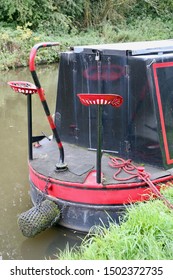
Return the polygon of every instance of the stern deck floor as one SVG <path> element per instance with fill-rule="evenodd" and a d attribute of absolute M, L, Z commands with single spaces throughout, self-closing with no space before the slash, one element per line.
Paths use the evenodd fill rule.
<path fill-rule="evenodd" d="M 59 159 L 59 151 L 56 143 L 54 140 L 48 141 L 47 139 L 43 139 L 40 143 L 42 145 L 38 148 L 33 148 L 34 159 L 30 162 L 33 169 L 37 172 L 47 177 L 50 177 L 57 180 L 75 183 L 83 183 L 90 171 L 96 169 L 96 151 L 92 151 L 82 147 L 73 144 L 63 143 L 65 155 L 65 161 L 68 166 L 68 170 L 59 172 L 55 171 L 55 166 Z M 110 160 L 109 158 L 110 154 L 103 153 L 102 158 L 102 172 L 104 175 L 104 180 L 103 184 L 111 185 L 112 184 L 117 184 L 124 183 L 114 179 L 113 176 L 117 169 L 110 167 L 108 163 Z M 173 170 L 166 171 L 160 168 L 154 167 L 150 165 L 145 165 L 145 171 L 151 173 L 151 179 L 162 178 L 160 177 L 168 176 L 173 174 Z M 129 177 L 129 175 L 122 171 L 120 177 Z M 135 178 L 127 182 L 139 182 L 141 181 Z M 140 164 L 133 163 L 137 166 Z"/>

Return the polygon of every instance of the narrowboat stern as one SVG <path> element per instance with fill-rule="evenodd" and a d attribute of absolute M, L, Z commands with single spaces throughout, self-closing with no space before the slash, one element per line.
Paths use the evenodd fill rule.
<path fill-rule="evenodd" d="M 161 198 L 172 209 L 172 205 L 160 194 L 160 184 L 170 182 L 173 178 L 173 147 L 172 143 L 173 133 L 173 100 L 172 96 L 173 88 L 172 84 L 173 70 L 173 40 L 158 41 L 114 44 L 87 46 L 78 46 L 60 54 L 58 86 L 54 118 L 51 114 L 46 100 L 46 96 L 36 72 L 35 60 L 38 49 L 60 45 L 56 42 L 49 42 L 37 44 L 33 47 L 30 54 L 29 65 L 34 84 L 23 81 L 12 81 L 8 83 L 14 91 L 24 94 L 27 98 L 28 124 L 28 157 L 30 189 L 31 198 L 34 205 L 31 209 L 20 215 L 18 222 L 24 235 L 30 237 L 53 225 L 58 224 L 71 229 L 87 232 L 95 225 L 104 225 L 109 226 L 109 222 L 119 222 L 127 207 L 137 202 L 146 201 L 152 196 Z M 33 136 L 32 129 L 32 96 L 38 94 L 50 127 L 53 135 L 49 137 L 45 135 Z"/>

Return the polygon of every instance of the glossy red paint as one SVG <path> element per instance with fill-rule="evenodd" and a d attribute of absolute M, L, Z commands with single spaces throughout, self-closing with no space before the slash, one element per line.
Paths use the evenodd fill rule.
<path fill-rule="evenodd" d="M 139 201 L 143 201 L 148 200 L 151 193 L 150 187 L 146 186 L 144 182 L 134 183 L 124 183 L 120 184 L 108 185 L 97 184 L 95 178 L 95 171 L 91 171 L 83 184 L 79 183 L 74 183 L 61 181 L 51 178 L 49 178 L 37 172 L 32 168 L 31 164 L 29 164 L 29 173 L 31 182 L 36 186 L 39 190 L 44 191 L 45 187 L 47 186 L 48 195 L 66 201 L 77 203 L 87 204 L 94 205 L 120 205 L 132 203 Z M 153 181 L 154 183 L 159 182 L 157 183 L 163 182 L 167 180 L 173 179 L 173 176 L 168 176 L 168 177 Z"/>
<path fill-rule="evenodd" d="M 36 68 L 35 65 L 35 60 L 36 54 L 38 49 L 44 47 L 58 46 L 60 45 L 59 42 L 43 42 L 36 44 L 31 50 L 29 60 L 29 68 L 32 73 L 33 70 L 34 72 Z"/>
<path fill-rule="evenodd" d="M 42 88 L 37 88 L 37 90 L 39 97 L 42 102 L 46 100 L 44 92 L 44 89 Z"/>
<path fill-rule="evenodd" d="M 165 62 L 161 63 L 155 63 L 152 65 L 153 69 L 154 80 L 155 84 L 157 100 L 159 109 L 160 121 L 161 122 L 163 141 L 165 153 L 166 159 L 167 164 L 171 164 L 173 163 L 173 159 L 170 156 L 168 145 L 168 143 L 166 131 L 164 116 L 163 111 L 161 98 L 159 85 L 157 73 L 157 69 L 160 68 L 173 67 L 173 62 Z"/>

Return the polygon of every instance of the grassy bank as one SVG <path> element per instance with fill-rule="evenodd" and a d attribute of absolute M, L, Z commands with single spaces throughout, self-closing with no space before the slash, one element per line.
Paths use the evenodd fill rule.
<path fill-rule="evenodd" d="M 62 35 L 54 35 L 54 33 L 49 34 L 41 30 L 36 32 L 31 30 L 29 24 L 22 26 L 18 26 L 15 28 L 0 25 L 0 34 L 1 32 L 0 41 L 0 70 L 7 70 L 11 68 L 15 68 L 21 66 L 27 66 L 30 50 L 36 43 L 44 41 L 57 41 L 61 43 L 61 47 L 41 50 L 37 58 L 37 62 L 55 62 L 58 58 L 59 50 L 67 50 L 70 46 L 87 44 L 113 43 L 117 42 L 140 41 L 169 39 L 173 38 L 173 22 L 169 21 L 164 21 L 158 18 L 153 19 L 149 17 L 134 20 L 133 22 L 125 23 L 118 24 L 114 26 L 109 23 L 93 28 L 86 29 L 83 31 L 78 32 L 74 28 L 70 33 L 66 33 Z"/>
<path fill-rule="evenodd" d="M 120 260 L 164 260 L 173 259 L 173 210 L 168 209 L 163 203 L 162 201 L 156 200 L 145 203 L 141 203 L 128 210 L 123 223 L 119 226 L 111 224 L 109 229 L 102 227 L 97 228 L 97 232 L 94 234 L 88 235 L 79 248 L 74 248 L 70 250 L 68 248 L 59 254 L 58 258 L 66 260 L 113 260 L 111 259 Z M 164 195 L 173 203 L 173 187 L 163 190 Z"/>

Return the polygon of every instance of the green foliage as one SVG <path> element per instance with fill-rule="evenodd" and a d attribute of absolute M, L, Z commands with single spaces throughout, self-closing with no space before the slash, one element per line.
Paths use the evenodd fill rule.
<path fill-rule="evenodd" d="M 124 13 L 128 11 L 137 0 L 126 0 L 122 1 L 116 0 L 76 0 L 78 1 L 70 0 L 65 1 L 61 0 L 17 0 L 7 0 L 0 3 L 0 21 L 3 21 L 9 23 L 15 22 L 19 25 L 24 25 L 28 22 L 32 23 L 31 29 L 35 30 L 38 28 L 47 28 L 54 32 L 68 32 L 71 30 L 76 28 L 76 26 L 81 28 L 101 25 L 104 21 L 109 21 L 113 24 L 117 24 L 117 22 L 123 19 Z"/>
<path fill-rule="evenodd" d="M 24 25 L 28 22 L 32 23 L 31 24 L 30 28 L 34 30 L 38 29 L 40 27 L 49 28 L 53 31 L 55 30 L 55 26 L 59 30 L 63 30 L 67 31 L 69 24 L 70 20 L 67 15 L 60 12 L 58 4 L 62 1 L 51 0 L 47 1 L 48 0 L 7 0 L 0 3 L 0 21 L 11 23 L 16 23 L 16 25 Z"/>
<path fill-rule="evenodd" d="M 28 63 L 29 52 L 35 43 L 43 41 L 58 41 L 62 44 L 61 50 L 67 49 L 69 46 L 87 44 L 111 43 L 118 42 L 168 39 L 173 37 L 173 21 L 172 17 L 173 7 L 173 0 L 160 1 L 158 0 L 126 0 L 122 1 L 116 0 L 69 0 L 65 1 L 61 0 L 8 0 L 0 2 L 0 30 L 1 34 L 0 41 L 0 70 L 8 69 L 12 67 L 26 66 Z M 46 49 L 38 53 L 37 62 L 52 62 L 57 59 L 58 54 L 52 49 Z"/>
<path fill-rule="evenodd" d="M 58 0 L 7 0 L 0 2 L 0 21 L 8 23 L 12 23 L 15 25 L 19 25 L 23 26 L 29 21 L 31 24 L 30 28 L 35 31 L 39 29 L 44 30 L 50 34 L 50 32 L 58 34 L 71 31 L 77 28 L 84 29 L 82 28 L 94 27 L 98 28 L 106 23 L 116 26 L 126 21 L 132 21 L 137 18 L 143 18 L 149 16 L 152 18 L 160 17 L 165 20 L 172 20 L 173 6 L 173 1 L 171 0 L 162 1 L 158 0 L 126 0 L 122 1 L 116 0 L 67 0 L 68 1 Z"/>
<path fill-rule="evenodd" d="M 62 259 L 68 259 L 103 260 L 110 260 L 114 259 L 121 260 L 164 260 L 173 259 L 173 241 L 172 237 L 173 227 L 173 210 L 168 209 L 163 203 L 162 201 L 156 200 L 145 203 L 141 203 L 129 209 L 124 220 L 120 226 L 114 224 L 110 224 L 110 228 L 107 229 L 103 227 L 98 228 L 96 233 L 91 235 L 84 239 L 82 245 L 78 248 L 74 248 L 72 249 L 66 248 L 66 250 L 60 253 L 59 258 Z M 173 188 L 169 188 L 163 191 L 164 195 L 173 203 Z"/>
<path fill-rule="evenodd" d="M 102 26 L 106 23 L 112 24 L 116 26 L 120 23 L 124 22 L 125 18 L 124 15 L 132 9 L 132 5 L 137 1 L 135 0 L 126 0 L 122 1 L 116 0 L 96 0 L 98 1 L 92 0 L 83 1 L 85 2 L 83 9 L 83 20 L 84 26 L 89 27 L 93 26 L 97 27 Z"/>
<path fill-rule="evenodd" d="M 173 1 L 171 0 L 162 1 L 158 0 L 135 0 L 136 4 L 133 7 L 133 9 L 129 18 L 130 18 L 131 16 L 132 20 L 137 17 L 144 17 L 149 16 L 153 18 L 160 17 L 163 19 L 169 20 L 167 19 L 172 19 L 173 7 Z"/>
<path fill-rule="evenodd" d="M 154 19 L 153 19 L 149 17 L 146 18 L 136 19 L 132 22 L 131 23 L 122 25 L 117 31 L 116 36 L 116 40 L 119 41 L 137 41 L 158 40 L 162 40 L 169 39 L 173 38 L 173 21 L 162 21 L 159 17 Z M 114 35 L 112 33 L 113 39 L 115 36 L 115 32 Z"/>
<path fill-rule="evenodd" d="M 60 51 L 67 50 L 71 46 L 78 45 L 95 44 L 134 41 L 157 40 L 173 38 L 173 26 L 172 21 L 163 22 L 160 18 L 152 19 L 148 17 L 144 19 L 137 19 L 130 23 L 123 23 L 115 26 L 108 22 L 97 28 L 89 28 L 85 31 L 78 32 L 75 29 L 71 30 L 70 35 L 68 32 L 61 35 L 49 33 L 49 28 L 45 31 L 40 28 L 38 32 L 32 31 L 30 27 L 32 23 L 28 23 L 23 26 L 18 26 L 15 28 L 0 26 L 1 37 L 0 38 L 0 70 L 3 70 L 20 66 L 24 66 L 28 65 L 29 54 L 32 47 L 37 43 L 43 41 L 59 41 L 61 44 Z M 46 49 L 39 51 L 37 58 L 37 62 L 55 62 L 58 58 L 58 54 L 57 49 L 52 48 L 50 49 Z"/>
<path fill-rule="evenodd" d="M 16 29 L 12 29 L 8 27 L 2 27 L 0 28 L 1 32 L 0 43 L 0 70 L 7 70 L 10 68 L 15 68 L 21 66 L 27 66 L 28 64 L 29 54 L 32 47 L 37 43 L 46 40 L 45 34 L 37 33 L 32 32 L 32 31 L 29 27 L 29 23 L 24 26 L 17 26 L 17 28 Z M 42 62 L 46 61 L 49 62 L 56 61 L 57 59 L 57 50 L 56 52 L 54 47 L 50 50 L 44 49 L 37 57 L 37 62 Z M 55 40 L 55 38 L 47 37 L 47 41 Z"/>

